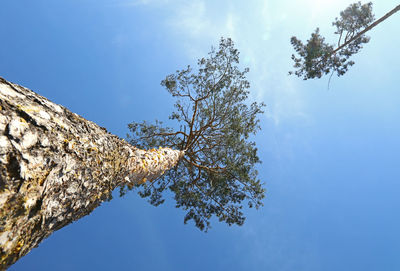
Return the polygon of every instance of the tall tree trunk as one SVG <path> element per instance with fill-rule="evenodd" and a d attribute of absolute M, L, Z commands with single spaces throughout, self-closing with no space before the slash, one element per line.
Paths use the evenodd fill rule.
<path fill-rule="evenodd" d="M 109 133 L 103 128 L 56 104 L 24 87 L 9 82 L 0 77 L 0 244 L 0 269 L 5 269 L 36 246 L 53 232 L 88 214 L 110 197 L 112 191 L 117 187 L 126 185 L 131 186 L 155 179 L 174 166 L 183 155 L 183 152 L 166 148 L 155 149 L 146 151 L 135 148 L 123 140 Z"/>

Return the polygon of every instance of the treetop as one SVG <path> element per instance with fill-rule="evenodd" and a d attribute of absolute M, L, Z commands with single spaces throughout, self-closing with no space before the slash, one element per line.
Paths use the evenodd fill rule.
<path fill-rule="evenodd" d="M 198 60 L 196 70 L 189 66 L 168 76 L 160 83 L 176 99 L 175 110 L 168 118 L 180 129 L 175 129 L 165 125 L 159 120 L 153 124 L 132 122 L 128 126 L 131 132 L 128 138 L 130 143 L 141 148 L 168 147 L 185 151 L 185 155 L 174 169 L 167 172 L 159 179 L 151 183 L 146 183 L 138 188 L 141 197 L 149 197 L 150 203 L 157 206 L 164 201 L 162 195 L 167 188 L 173 193 L 177 206 L 186 211 L 184 222 L 192 219 L 200 230 L 207 230 L 210 226 L 210 220 L 213 215 L 230 225 L 235 224 L 242 225 L 245 219 L 242 210 L 242 201 L 247 202 L 249 207 L 259 207 L 265 191 L 258 179 L 255 164 L 260 163 L 255 143 L 250 140 L 250 136 L 254 134 L 260 129 L 258 115 L 263 113 L 262 108 L 265 104 L 255 102 L 248 105 L 248 99 L 250 84 L 246 78 L 249 68 L 241 70 L 239 66 L 239 53 L 231 39 L 221 38 L 218 49 L 212 48 L 207 57 Z M 122 194 L 126 191 L 122 188 Z"/>

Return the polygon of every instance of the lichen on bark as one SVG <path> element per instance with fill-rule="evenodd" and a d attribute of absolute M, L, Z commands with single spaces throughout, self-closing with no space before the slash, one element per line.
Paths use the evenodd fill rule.
<path fill-rule="evenodd" d="M 185 153 L 167 148 L 147 150 L 138 149 L 116 136 L 109 133 L 105 129 L 58 105 L 24 87 L 11 83 L 0 77 L 0 245 L 0 269 L 5 269 L 31 250 L 54 231 L 90 213 L 104 201 L 108 199 L 115 188 L 123 186 L 131 187 L 146 181 L 152 181 L 174 166 Z"/>

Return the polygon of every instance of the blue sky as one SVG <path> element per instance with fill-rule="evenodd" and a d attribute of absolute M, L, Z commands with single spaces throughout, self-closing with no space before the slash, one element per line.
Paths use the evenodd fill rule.
<path fill-rule="evenodd" d="M 400 270 L 400 218 L 398 212 L 400 205 L 400 142 L 400 115 L 399 36 L 400 14 L 396 14 L 370 32 L 371 41 L 354 59 L 356 63 L 345 76 L 332 78 L 328 91 L 328 78 L 306 81 L 286 75 L 292 64 L 290 58 L 292 51 L 289 40 L 293 34 L 304 40 L 318 25 L 327 39 L 335 43 L 331 23 L 341 10 L 353 2 L 345 0 L 215 1 L 122 0 L 18 1 L 4 0 L 0 12 L 0 76 L 27 87 L 123 137 L 127 132 L 127 124 L 132 121 L 166 119 L 173 106 L 173 100 L 159 84 L 164 77 L 206 55 L 212 45 L 216 46 L 221 36 L 233 38 L 241 54 L 241 64 L 250 68 L 251 99 L 267 103 L 266 113 L 261 118 L 262 129 L 256 137 L 262 163 L 258 168 L 267 191 L 264 207 L 257 211 L 249 210 L 243 227 L 229 227 L 216 221 L 206 235 L 190 224 L 183 225 L 183 212 L 175 208 L 171 198 L 163 206 L 153 207 L 134 193 L 105 203 L 90 215 L 56 232 L 13 266 L 9 270 L 283 270 Z M 396 1 L 374 1 L 375 17 L 380 17 L 397 5 Z"/>

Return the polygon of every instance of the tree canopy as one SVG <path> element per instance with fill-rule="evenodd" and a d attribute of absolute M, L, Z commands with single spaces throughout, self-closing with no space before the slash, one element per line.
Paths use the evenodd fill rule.
<path fill-rule="evenodd" d="M 168 117 L 180 129 L 175 129 L 165 125 L 160 121 L 150 124 L 146 122 L 133 122 L 128 125 L 130 132 L 128 139 L 132 145 L 143 148 L 168 147 L 185 151 L 185 155 L 175 167 L 156 181 L 138 186 L 140 196 L 149 198 L 151 204 L 158 205 L 164 202 L 163 193 L 168 189 L 172 192 L 176 201 L 176 206 L 186 211 L 184 222 L 194 220 L 196 226 L 202 230 L 207 230 L 210 226 L 210 219 L 214 216 L 230 225 L 234 224 L 242 225 L 245 219 L 242 208 L 244 201 L 250 207 L 261 207 L 265 191 L 260 182 L 255 165 L 260 162 L 255 143 L 249 139 L 260 129 L 258 115 L 262 113 L 263 103 L 247 103 L 250 85 L 246 78 L 247 68 L 242 71 L 239 67 L 239 53 L 231 39 L 221 38 L 218 49 L 212 48 L 207 57 L 198 60 L 196 70 L 189 66 L 166 77 L 160 84 L 177 100 L 174 105 L 176 110 Z M 126 187 L 121 190 L 121 194 L 126 193 Z"/>
<path fill-rule="evenodd" d="M 324 37 L 319 34 L 319 27 L 311 34 L 311 38 L 305 44 L 294 35 L 291 39 L 291 43 L 298 55 L 292 54 L 292 58 L 294 62 L 295 71 L 290 71 L 289 74 L 293 74 L 304 79 L 320 78 L 324 75 L 332 72 L 332 74 L 336 72 L 338 76 L 344 75 L 348 71 L 349 67 L 355 64 L 353 60 L 349 60 L 351 56 L 357 53 L 362 48 L 363 44 L 368 43 L 370 39 L 365 33 L 395 13 L 400 10 L 400 5 L 397 6 L 378 20 L 373 23 L 374 17 L 372 10 L 372 2 L 361 5 L 360 1 L 352 4 L 340 13 L 340 18 L 336 18 L 332 25 L 336 27 L 335 35 L 338 35 L 337 47 L 333 44 L 326 43 Z"/>
<path fill-rule="evenodd" d="M 336 18 L 332 25 L 336 27 L 335 34 L 339 35 L 336 50 L 335 45 L 326 43 L 324 37 L 319 34 L 319 27 L 311 34 L 311 38 L 305 44 L 294 35 L 291 39 L 291 43 L 299 57 L 293 54 L 292 58 L 295 63 L 293 67 L 297 69 L 288 73 L 293 74 L 299 77 L 303 77 L 304 80 L 323 77 L 322 75 L 336 72 L 338 76 L 345 74 L 350 66 L 354 65 L 354 61 L 348 59 L 361 49 L 363 44 L 369 42 L 370 38 L 364 35 L 357 35 L 361 30 L 369 25 L 374 19 L 372 12 L 372 3 L 362 4 L 358 2 L 351 5 L 340 13 L 340 18 Z"/>

